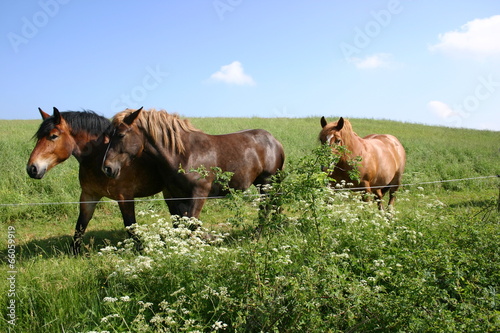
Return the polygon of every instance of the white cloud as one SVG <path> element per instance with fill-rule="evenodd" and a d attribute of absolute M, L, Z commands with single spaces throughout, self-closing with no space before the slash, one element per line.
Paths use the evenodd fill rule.
<path fill-rule="evenodd" d="M 393 66 L 392 59 L 392 55 L 385 53 L 377 53 L 379 54 L 370 55 L 363 58 L 349 58 L 348 61 L 353 64 L 359 69 L 368 69 L 385 68 L 389 68 Z"/>
<path fill-rule="evenodd" d="M 463 25 L 460 30 L 447 32 L 439 35 L 440 43 L 430 46 L 430 51 L 439 51 L 447 54 L 465 56 L 482 59 L 487 57 L 500 55 L 500 15 L 496 15 L 488 18 L 472 20 Z"/>
<path fill-rule="evenodd" d="M 213 74 L 212 74 L 210 78 L 215 81 L 226 82 L 224 83 L 239 85 L 255 85 L 255 82 L 252 77 L 244 73 L 244 70 L 242 65 L 239 61 L 235 61 L 230 64 L 222 66 L 220 70 Z"/>
<path fill-rule="evenodd" d="M 430 101 L 428 104 L 429 109 L 435 114 L 439 117 L 443 119 L 447 119 L 453 116 L 458 115 L 459 115 L 459 113 L 455 111 L 450 107 L 446 104 L 440 101 Z"/>

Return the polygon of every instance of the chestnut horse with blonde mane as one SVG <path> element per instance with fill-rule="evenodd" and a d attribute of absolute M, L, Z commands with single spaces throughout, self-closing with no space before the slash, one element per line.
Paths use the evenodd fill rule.
<path fill-rule="evenodd" d="M 198 217 L 207 197 L 225 194 L 227 190 L 216 182 L 214 169 L 233 174 L 227 186 L 234 189 L 244 190 L 253 185 L 265 185 L 270 183 L 272 177 L 283 167 L 285 155 L 281 143 L 268 132 L 260 129 L 248 130 L 222 135 L 209 135 L 193 127 L 187 119 L 181 119 L 178 115 L 156 110 L 143 111 L 141 107 L 139 110 L 126 110 L 115 115 L 112 121 L 114 129 L 102 166 L 103 173 L 112 178 L 119 177 L 122 167 L 128 165 L 137 157 L 148 155 L 155 160 L 161 175 L 160 180 L 175 200 L 167 201 L 171 215 Z M 208 173 L 203 177 L 197 172 L 189 172 L 203 167 Z M 261 186 L 260 191 L 264 191 Z"/>
<path fill-rule="evenodd" d="M 382 198 L 388 190 L 390 194 L 389 207 L 394 205 L 395 198 L 394 194 L 399 188 L 404 170 L 406 161 L 406 154 L 402 145 L 396 137 L 386 134 L 371 134 L 362 138 L 353 131 L 351 123 L 341 117 L 337 122 L 328 123 L 323 116 L 321 122 L 322 129 L 319 135 L 319 139 L 322 144 L 329 144 L 332 148 L 333 153 L 337 152 L 336 147 L 343 146 L 347 148 L 348 152 L 340 156 L 340 160 L 334 167 L 330 175 L 336 182 L 344 180 L 353 183 L 350 178 L 348 172 L 354 168 L 348 161 L 361 156 L 361 162 L 358 166 L 359 176 L 359 181 L 354 183 L 354 187 L 363 189 L 366 193 L 374 193 L 378 200 L 378 205 L 379 209 L 383 210 Z"/>

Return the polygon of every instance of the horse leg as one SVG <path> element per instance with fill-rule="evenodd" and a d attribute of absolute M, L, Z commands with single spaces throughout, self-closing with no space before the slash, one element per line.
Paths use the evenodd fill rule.
<path fill-rule="evenodd" d="M 192 218 L 190 217 L 198 218 L 201 212 L 201 210 L 206 199 L 186 199 L 188 200 L 170 201 L 169 204 L 169 209 L 172 216 L 187 217 Z M 198 229 L 200 225 L 194 223 L 187 226 L 191 231 Z M 173 227 L 176 228 L 180 225 L 178 221 L 173 221 Z"/>
<path fill-rule="evenodd" d="M 193 217 L 198 218 L 204 205 L 204 204 L 212 189 L 212 179 L 207 178 L 202 181 L 199 181 L 197 185 L 193 188 L 190 197 L 191 199 L 188 200 L 189 204 L 187 208 L 187 212 L 183 212 L 184 216 Z"/>
<path fill-rule="evenodd" d="M 383 202 L 383 192 L 381 188 L 376 188 L 374 191 L 375 194 L 377 198 L 378 203 L 378 207 L 380 211 L 384 211 Z"/>
<path fill-rule="evenodd" d="M 176 208 L 175 202 L 172 199 L 172 195 L 167 190 L 163 190 L 162 192 L 163 194 L 164 200 L 168 208 L 171 215 L 176 215 L 172 212 L 174 212 Z"/>
<path fill-rule="evenodd" d="M 190 199 L 180 201 L 177 206 L 179 216 L 192 217 L 198 219 L 205 202 L 210 192 L 211 187 L 211 183 L 208 182 L 204 184 L 203 183 L 199 184 L 195 187 L 190 195 Z M 192 224 L 187 227 L 193 231 L 199 228 L 201 226 L 197 224 Z"/>
<path fill-rule="evenodd" d="M 206 200 L 205 198 L 201 199 L 195 199 L 173 200 L 166 200 L 171 216 L 187 217 L 191 217 L 198 218 L 201 212 L 203 206 Z M 191 225 L 188 229 L 195 230 L 200 226 L 198 225 Z M 178 227 L 178 223 L 174 222 L 173 226 L 174 228 Z"/>
<path fill-rule="evenodd" d="M 388 207 L 390 208 L 394 208 L 394 204 L 396 199 L 395 195 L 401 184 L 402 176 L 402 170 L 401 172 L 397 172 L 395 176 L 388 186 L 390 186 L 389 191 L 390 196 L 389 199 Z"/>
<path fill-rule="evenodd" d="M 399 188 L 398 186 L 394 186 L 393 188 L 392 186 L 389 192 L 390 197 L 389 198 L 389 202 L 388 207 L 393 209 L 396 198 L 395 193 L 398 189 Z"/>
<path fill-rule="evenodd" d="M 129 227 L 136 223 L 135 210 L 135 202 L 131 199 L 123 199 L 123 201 L 118 201 L 118 203 L 122 216 L 124 223 L 125 229 L 126 227 L 130 238 L 132 238 L 135 242 L 137 251 L 142 251 L 142 246 L 141 242 L 135 234 L 133 230 L 132 232 Z"/>
<path fill-rule="evenodd" d="M 95 197 L 89 194 L 82 192 L 80 198 L 80 210 L 78 219 L 76 224 L 74 238 L 73 236 L 72 251 L 74 255 L 80 254 L 82 240 L 88 224 L 92 217 L 94 213 L 97 203 L 102 197 Z"/>
<path fill-rule="evenodd" d="M 373 192 L 370 186 L 369 182 L 365 181 L 361 181 L 357 187 L 364 188 L 364 192 L 362 195 L 362 200 L 365 202 L 369 202 L 371 201 L 373 196 Z"/>
<path fill-rule="evenodd" d="M 207 197 L 208 193 L 205 194 L 200 196 L 195 196 L 198 198 L 196 199 L 190 199 L 189 206 L 187 212 L 183 215 L 185 216 L 198 218 L 200 214 L 206 200 L 206 195 Z"/>

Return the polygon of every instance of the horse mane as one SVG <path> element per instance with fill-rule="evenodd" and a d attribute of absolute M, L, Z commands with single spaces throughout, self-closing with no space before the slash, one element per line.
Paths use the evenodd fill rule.
<path fill-rule="evenodd" d="M 352 125 L 349 120 L 348 120 L 344 118 L 344 123 L 343 127 L 340 132 L 343 141 L 343 145 L 347 147 L 349 149 L 351 149 L 353 141 L 356 137 L 360 138 L 359 137 L 353 130 Z"/>
<path fill-rule="evenodd" d="M 104 133 L 108 128 L 110 124 L 110 120 L 102 116 L 98 115 L 95 112 L 88 110 L 82 111 L 67 111 L 59 113 L 71 129 L 71 134 L 74 135 L 79 132 L 84 131 L 88 132 L 89 134 L 98 136 Z M 51 130 L 55 128 L 54 117 L 50 116 L 49 118 L 43 120 L 38 130 L 32 138 L 40 139 L 47 135 Z"/>
<path fill-rule="evenodd" d="M 160 144 L 178 153 L 184 153 L 185 149 L 181 136 L 182 132 L 202 132 L 193 126 L 188 119 L 181 119 L 177 113 L 171 114 L 163 110 L 150 109 L 141 111 L 139 115 L 134 122 L 138 129 L 142 130 L 156 144 Z M 123 122 L 124 118 L 136 110 L 131 109 L 127 109 L 113 116 L 112 123 L 115 127 L 116 126 Z"/>

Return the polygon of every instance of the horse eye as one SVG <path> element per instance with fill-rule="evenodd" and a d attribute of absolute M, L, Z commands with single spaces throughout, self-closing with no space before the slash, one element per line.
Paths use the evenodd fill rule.
<path fill-rule="evenodd" d="M 50 140 L 54 140 L 58 138 L 58 135 L 54 134 L 50 135 L 49 138 Z"/>

